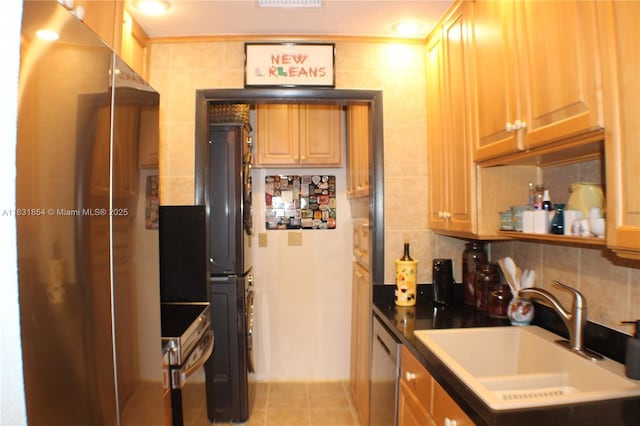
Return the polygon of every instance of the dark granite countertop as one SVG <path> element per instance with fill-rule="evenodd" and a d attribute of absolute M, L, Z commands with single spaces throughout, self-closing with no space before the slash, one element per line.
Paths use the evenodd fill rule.
<path fill-rule="evenodd" d="M 418 301 L 415 307 L 399 307 L 395 305 L 391 296 L 394 286 L 374 286 L 374 296 L 373 313 L 382 320 L 383 324 L 408 348 L 473 421 L 478 425 L 514 426 L 566 425 L 585 426 L 640 426 L 640 398 L 631 398 L 539 408 L 498 411 L 492 410 L 443 364 L 439 360 L 431 351 L 414 336 L 413 330 L 427 329 L 502 326 L 509 325 L 508 320 L 491 318 L 484 312 L 477 312 L 471 307 L 458 303 L 445 307 L 436 306 L 430 298 L 430 285 L 421 285 L 418 291 Z M 588 347 L 618 361 L 624 352 L 625 337 L 601 326 L 589 323 L 585 334 Z M 535 324 L 561 335 L 563 325 L 551 310 L 536 304 L 536 317 Z"/>

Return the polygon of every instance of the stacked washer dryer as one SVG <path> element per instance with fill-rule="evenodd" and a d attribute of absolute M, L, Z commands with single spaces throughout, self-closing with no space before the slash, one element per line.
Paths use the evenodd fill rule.
<path fill-rule="evenodd" d="M 248 419 L 248 372 L 253 370 L 251 341 L 253 318 L 252 312 L 253 302 L 251 263 L 248 257 L 248 242 L 251 232 L 251 141 L 249 125 L 244 123 L 211 124 L 209 128 L 208 161 L 205 167 L 205 201 L 208 211 L 209 269 L 210 273 L 208 289 L 213 328 L 216 340 L 213 354 L 205 366 L 206 373 L 207 407 L 209 421 L 243 422 Z"/>

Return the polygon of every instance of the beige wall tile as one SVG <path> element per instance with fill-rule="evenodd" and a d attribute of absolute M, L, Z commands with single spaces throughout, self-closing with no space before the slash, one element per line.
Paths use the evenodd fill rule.
<path fill-rule="evenodd" d="M 400 230 L 426 230 L 428 226 L 428 222 L 426 188 L 427 182 L 425 177 L 409 177 L 385 178 L 385 229 L 389 231 Z"/>
<path fill-rule="evenodd" d="M 193 176 L 164 176 L 160 182 L 160 203 L 163 205 L 193 205 L 195 200 L 194 187 L 194 180 Z"/>
<path fill-rule="evenodd" d="M 545 288 L 554 294 L 568 310 L 573 300 L 569 294 L 552 285 L 554 279 L 572 287 L 576 288 L 584 294 L 588 303 L 588 319 L 614 329 L 629 332 L 629 328 L 619 324 L 623 319 L 640 317 L 640 272 L 636 262 L 618 259 L 606 249 L 576 247 L 528 242 L 497 242 L 491 244 L 491 259 L 496 262 L 500 257 L 511 256 L 522 269 L 529 268 L 536 271 L 536 279 L 535 286 Z"/>
<path fill-rule="evenodd" d="M 165 144 L 163 154 L 169 157 L 168 166 L 166 170 L 168 175 L 177 176 L 194 176 L 195 150 L 194 134 L 195 130 L 192 123 L 169 123 L 168 135 L 167 136 L 168 143 Z"/>
<path fill-rule="evenodd" d="M 629 297 L 629 273 L 627 269 L 613 264 L 604 257 L 606 250 L 590 249 L 582 249 L 580 263 L 580 291 L 586 296 L 589 306 L 588 318 L 613 328 L 620 328 L 620 322 L 630 316 L 631 304 Z"/>
<path fill-rule="evenodd" d="M 385 177 L 399 177 L 404 176 L 427 177 L 427 162 L 426 125 L 422 124 L 412 124 L 392 123 L 385 127 Z"/>

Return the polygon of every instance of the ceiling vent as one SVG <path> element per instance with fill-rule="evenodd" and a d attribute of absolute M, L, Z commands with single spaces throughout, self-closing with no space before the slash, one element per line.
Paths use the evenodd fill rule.
<path fill-rule="evenodd" d="M 291 8 L 314 7 L 322 7 L 322 0 L 258 0 L 259 7 L 270 7 Z"/>

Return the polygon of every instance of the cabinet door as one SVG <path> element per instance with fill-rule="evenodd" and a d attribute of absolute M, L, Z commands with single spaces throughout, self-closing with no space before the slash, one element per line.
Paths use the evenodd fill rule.
<path fill-rule="evenodd" d="M 299 163 L 303 165 L 326 166 L 340 166 L 342 155 L 342 117 L 340 107 L 332 105 L 299 105 L 299 135 L 300 141 L 299 156 Z"/>
<path fill-rule="evenodd" d="M 347 143 L 348 147 L 347 152 L 347 194 L 348 198 L 356 198 L 369 196 L 369 109 L 367 105 L 349 105 L 347 108 Z"/>
<path fill-rule="evenodd" d="M 257 138 L 256 151 L 257 156 L 256 165 L 269 165 L 273 166 L 284 165 L 294 165 L 298 164 L 299 152 L 299 135 L 298 106 L 289 104 L 271 104 L 269 105 L 258 105 L 256 109 L 256 134 Z"/>
<path fill-rule="evenodd" d="M 517 137 L 519 132 L 507 131 L 506 124 L 513 123 L 520 118 L 516 95 L 517 83 L 516 79 L 514 18 L 514 4 L 510 1 L 501 1 L 481 0 L 473 4 L 473 42 L 475 50 L 474 60 L 476 69 L 477 93 L 477 122 L 478 133 L 474 153 L 475 160 L 483 160 L 518 151 L 521 145 Z"/>
<path fill-rule="evenodd" d="M 595 2 L 579 0 L 554 2 L 525 1 L 517 4 L 522 8 L 522 22 L 517 27 L 519 31 L 518 43 L 520 64 L 519 75 L 523 77 L 520 95 L 526 109 L 526 147 L 534 147 L 576 134 L 603 127 L 601 102 L 597 99 L 602 85 L 598 74 L 600 58 L 596 34 L 597 28 Z M 494 76 L 495 80 L 500 81 L 499 76 Z"/>
<path fill-rule="evenodd" d="M 371 340 L 371 285 L 369 272 L 360 265 L 354 261 L 353 266 L 353 281 L 352 320 L 355 325 L 352 329 L 354 334 L 352 338 L 352 356 L 351 373 L 352 381 L 351 385 L 354 402 L 362 425 L 369 424 L 369 408 L 370 388 L 369 383 Z"/>
<path fill-rule="evenodd" d="M 640 191 L 638 191 L 638 170 L 640 170 L 640 121 L 636 118 L 640 117 L 640 82 L 638 78 L 640 71 L 640 58 L 637 53 L 640 36 L 640 27 L 638 19 L 640 15 L 640 2 L 631 2 L 607 1 L 598 4 L 599 26 L 602 37 L 604 58 L 603 63 L 606 130 L 605 148 L 606 154 L 607 208 L 607 245 L 616 251 L 618 255 L 640 260 Z"/>
<path fill-rule="evenodd" d="M 437 382 L 434 381 L 433 400 L 433 406 L 432 415 L 435 423 L 442 426 L 450 424 L 454 424 L 457 426 L 470 426 L 474 424 L 468 416 L 464 412 Z"/>
<path fill-rule="evenodd" d="M 436 426 L 428 410 L 418 399 L 404 381 L 401 381 L 400 384 L 398 404 L 398 426 Z"/>
<path fill-rule="evenodd" d="M 443 69 L 444 61 L 444 45 L 441 34 L 437 33 L 428 43 L 426 56 L 427 64 L 426 74 L 427 80 L 427 133 L 429 176 L 429 225 L 431 229 L 447 230 L 447 195 L 448 190 L 446 146 L 445 121 L 445 106 L 444 73 Z"/>
<path fill-rule="evenodd" d="M 469 99 L 472 93 L 470 76 L 471 70 L 470 18 L 466 8 L 471 6 L 463 3 L 448 17 L 443 26 L 427 44 L 427 98 L 428 144 L 430 211 L 430 228 L 435 229 L 464 232 L 472 232 L 472 220 L 474 209 L 471 201 L 475 199 L 472 175 L 471 143 L 474 134 L 473 125 L 473 105 Z"/>
<path fill-rule="evenodd" d="M 470 39 L 471 23 L 470 15 L 467 11 L 471 4 L 463 4 L 445 23 L 443 29 L 443 37 L 445 57 L 445 64 L 444 68 L 446 88 L 445 100 L 448 104 L 445 117 L 446 127 L 446 140 L 444 149 L 448 150 L 446 155 L 447 175 L 448 182 L 447 195 L 448 229 L 452 231 L 472 231 L 472 216 L 473 210 L 471 200 L 475 200 L 472 182 L 473 163 L 470 146 L 474 135 L 473 128 L 473 109 L 469 99 L 472 92 L 470 78 L 472 69 L 470 63 L 472 57 Z"/>

